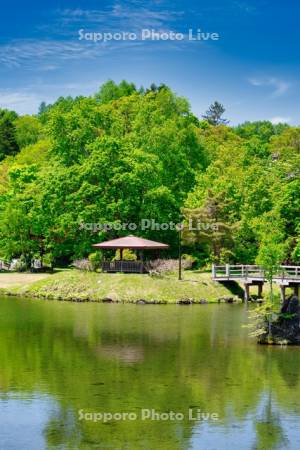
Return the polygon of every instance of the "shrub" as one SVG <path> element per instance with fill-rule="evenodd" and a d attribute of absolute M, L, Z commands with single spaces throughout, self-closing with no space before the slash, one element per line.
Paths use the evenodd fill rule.
<path fill-rule="evenodd" d="M 197 258 L 195 256 L 187 254 L 183 254 L 182 256 L 183 262 L 184 260 L 185 269 L 189 269 L 193 267 L 193 265 L 197 262 Z"/>
<path fill-rule="evenodd" d="M 28 268 L 28 266 L 24 258 L 22 257 L 19 259 L 13 259 L 10 265 L 10 270 L 20 272 L 25 272 Z"/>
<path fill-rule="evenodd" d="M 73 261 L 72 266 L 80 270 L 91 271 L 93 271 L 93 267 L 89 259 L 79 259 Z"/>
<path fill-rule="evenodd" d="M 153 273 L 162 273 L 173 272 L 178 271 L 179 267 L 179 260 L 177 259 L 155 259 L 157 260 L 153 260 L 146 263 L 147 268 L 150 274 Z M 186 269 L 191 268 L 192 264 L 191 259 L 184 259 L 183 257 L 182 262 L 182 269 Z"/>
<path fill-rule="evenodd" d="M 130 261 L 136 261 L 137 259 L 137 255 L 132 251 L 128 249 L 123 249 L 123 260 Z M 115 257 L 114 255 L 113 261 L 118 260 L 120 260 L 120 249 L 116 250 Z"/>
<path fill-rule="evenodd" d="M 52 268 L 54 263 L 54 259 L 53 254 L 49 252 L 49 253 L 44 254 L 42 258 L 42 265 L 47 267 L 51 267 Z"/>
<path fill-rule="evenodd" d="M 96 270 L 100 268 L 103 259 L 103 255 L 101 251 L 97 251 L 93 253 L 91 253 L 88 257 L 88 259 L 92 267 L 92 270 L 96 271 Z"/>

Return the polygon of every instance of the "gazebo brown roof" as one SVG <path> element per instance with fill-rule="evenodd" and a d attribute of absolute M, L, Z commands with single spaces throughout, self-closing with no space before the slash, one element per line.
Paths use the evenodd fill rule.
<path fill-rule="evenodd" d="M 165 249 L 169 248 L 169 245 L 154 241 L 134 236 L 135 235 L 131 235 L 124 237 L 115 239 L 92 245 L 93 247 L 103 249 L 132 249 L 132 250 L 136 249 L 138 250 Z"/>

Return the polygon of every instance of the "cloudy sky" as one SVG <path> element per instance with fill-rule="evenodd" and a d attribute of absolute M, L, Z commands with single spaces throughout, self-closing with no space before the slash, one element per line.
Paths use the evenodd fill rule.
<path fill-rule="evenodd" d="M 149 86 L 152 82 L 167 84 L 179 94 L 189 98 L 194 113 L 200 116 L 214 99 L 220 101 L 226 106 L 226 114 L 233 125 L 248 120 L 270 119 L 274 122 L 284 121 L 300 125 L 300 92 L 299 88 L 300 62 L 300 29 L 298 24 L 300 17 L 300 2 L 293 0 L 195 0 L 186 1 L 176 0 L 126 0 L 84 0 L 78 1 L 58 0 L 19 0 L 1 3 L 0 49 L 0 107 L 15 109 L 19 113 L 36 113 L 41 101 L 52 102 L 59 96 L 93 94 L 107 79 L 133 81 L 138 86 Z M 160 40 L 142 39 L 141 34 L 143 30 L 152 30 L 156 33 L 180 33 L 181 40 Z M 105 33 L 133 33 L 134 39 L 103 41 L 99 37 Z M 193 29 L 193 38 L 199 28 L 203 34 L 200 41 L 191 41 L 188 37 L 189 29 Z M 89 40 L 93 33 L 100 33 L 96 42 Z M 220 39 L 211 39 L 212 33 L 217 33 Z"/>

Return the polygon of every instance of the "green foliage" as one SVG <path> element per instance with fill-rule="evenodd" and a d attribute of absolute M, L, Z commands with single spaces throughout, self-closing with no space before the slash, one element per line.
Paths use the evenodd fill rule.
<path fill-rule="evenodd" d="M 297 236 L 295 240 L 295 246 L 292 253 L 292 257 L 295 262 L 299 263 L 300 261 L 300 224 L 298 224 L 296 231 L 297 232 Z"/>
<path fill-rule="evenodd" d="M 187 263 L 188 267 L 188 268 L 192 268 L 193 264 L 194 266 L 197 261 L 197 258 L 195 256 L 185 253 L 183 254 L 182 255 L 182 260 L 183 260 Z"/>
<path fill-rule="evenodd" d="M 279 127 L 273 125 L 269 122 L 255 122 L 242 125 L 233 131 L 228 127 L 211 127 L 199 130 L 199 138 L 209 151 L 208 157 L 211 162 L 205 172 L 198 175 L 194 189 L 188 196 L 185 207 L 194 209 L 203 208 L 210 192 L 214 197 L 222 195 L 223 200 L 220 204 L 221 211 L 226 223 L 233 224 L 233 245 L 230 249 L 230 261 L 249 264 L 256 262 L 256 258 L 261 247 L 265 247 L 263 240 L 263 235 L 274 234 L 269 224 L 275 222 L 280 229 L 281 238 L 276 237 L 278 230 L 274 230 L 275 241 L 274 245 L 278 251 L 278 260 L 289 259 L 291 263 L 299 261 L 298 239 L 299 233 L 299 213 L 300 209 L 299 172 L 300 163 L 299 158 L 299 129 L 285 126 Z M 265 233 L 262 233 L 261 226 L 264 221 Z M 225 242 L 221 241 L 222 247 L 226 250 Z"/>
<path fill-rule="evenodd" d="M 52 267 L 53 267 L 54 259 L 54 257 L 52 253 L 50 252 L 47 253 L 42 255 L 42 262 L 43 266 Z"/>
<path fill-rule="evenodd" d="M 261 265 L 264 270 L 266 278 L 272 283 L 273 278 L 276 273 L 278 273 L 280 266 L 283 262 L 286 254 L 286 244 L 284 240 L 283 224 L 279 216 L 267 214 L 260 219 L 257 219 L 257 232 L 259 236 L 260 244 L 259 251 L 256 258 L 257 264 Z"/>
<path fill-rule="evenodd" d="M 90 254 L 89 254 L 88 258 L 91 264 L 94 271 L 95 271 L 100 268 L 102 260 L 103 260 L 103 255 L 101 251 L 97 251 Z"/>
<path fill-rule="evenodd" d="M 42 126 L 40 122 L 36 117 L 26 115 L 17 118 L 14 123 L 15 127 L 15 133 L 17 144 L 20 149 L 25 147 L 29 145 L 35 144 L 39 139 L 42 133 Z"/>
<path fill-rule="evenodd" d="M 183 232 L 184 244 L 188 244 L 186 250 L 194 255 L 202 264 L 215 260 L 222 262 L 254 263 L 258 257 L 266 259 L 266 247 L 280 260 L 282 245 L 286 248 L 285 259 L 297 263 L 300 258 L 300 180 L 300 128 L 272 124 L 266 121 L 243 124 L 235 128 L 224 125 L 220 107 L 212 109 L 212 120 L 199 121 L 191 112 L 187 100 L 177 96 L 165 85 L 151 85 L 149 89 L 137 90 L 133 84 L 123 81 L 119 85 L 109 80 L 94 97 L 60 98 L 52 105 L 42 105 L 38 117 L 20 116 L 5 110 L 0 111 L 0 196 L 0 253 L 7 258 L 51 253 L 56 262 L 66 264 L 75 259 L 86 258 L 95 242 L 128 234 L 128 230 L 113 231 L 105 235 L 81 224 L 116 223 L 140 223 L 142 219 L 153 219 L 158 223 L 179 222 L 183 211 L 186 223 L 200 219 L 205 228 L 199 231 Z M 174 256 L 177 248 L 178 234 L 176 230 L 149 230 L 143 231 L 144 237 L 172 244 L 169 256 Z M 283 237 L 272 244 L 266 242 L 270 217 L 276 217 Z"/>
<path fill-rule="evenodd" d="M 19 150 L 19 146 L 17 141 L 15 121 L 16 121 L 17 117 L 16 113 L 6 110 L 0 110 L 0 161 L 4 159 L 7 155 L 15 155 Z"/>
<path fill-rule="evenodd" d="M 44 101 L 42 102 L 41 103 L 39 107 L 38 114 L 40 116 L 41 116 L 45 113 L 50 109 L 51 105 L 47 105 L 45 101 Z"/>
<path fill-rule="evenodd" d="M 215 126 L 228 123 L 228 120 L 222 118 L 223 114 L 224 114 L 225 110 L 224 106 L 220 103 L 216 101 L 215 101 L 209 108 L 207 112 L 202 116 L 204 120 L 205 120 L 211 125 Z"/>
<path fill-rule="evenodd" d="M 269 121 L 257 121 L 255 122 L 246 122 L 236 127 L 235 130 L 238 135 L 245 139 L 249 139 L 256 138 L 260 142 L 264 144 L 269 142 L 272 137 L 280 134 L 287 128 L 289 128 L 287 124 L 278 124 L 274 125 Z"/>
<path fill-rule="evenodd" d="M 229 222 L 226 212 L 226 206 L 223 193 L 221 193 L 217 196 L 214 196 L 211 191 L 208 191 L 208 195 L 203 206 L 199 208 L 189 209 L 182 209 L 186 220 L 182 234 L 185 245 L 201 245 L 207 246 L 214 262 L 228 262 L 231 254 L 230 250 L 233 245 L 233 235 L 234 225 Z"/>
<path fill-rule="evenodd" d="M 249 313 L 249 317 L 250 321 L 248 326 L 246 327 L 250 328 L 250 337 L 259 337 L 266 334 L 267 327 L 269 327 L 273 320 L 277 319 L 278 315 L 278 307 L 274 303 L 267 299 L 267 301 L 253 309 Z"/>
<path fill-rule="evenodd" d="M 28 270 L 29 268 L 28 260 L 27 262 L 25 258 L 26 257 L 21 257 L 17 262 L 14 267 L 14 270 L 17 272 L 24 272 Z"/>
<path fill-rule="evenodd" d="M 129 83 L 123 80 L 118 86 L 114 81 L 110 80 L 103 84 L 95 96 L 96 100 L 103 104 L 105 103 L 109 103 L 110 101 L 117 100 L 122 97 L 130 95 L 136 92 L 136 88 L 133 83 Z"/>
<path fill-rule="evenodd" d="M 126 261 L 135 261 L 137 260 L 137 256 L 132 250 L 128 249 L 124 249 L 123 251 L 123 255 L 122 259 Z M 121 258 L 120 249 L 116 250 L 115 255 L 113 259 L 114 260 L 120 260 Z"/>

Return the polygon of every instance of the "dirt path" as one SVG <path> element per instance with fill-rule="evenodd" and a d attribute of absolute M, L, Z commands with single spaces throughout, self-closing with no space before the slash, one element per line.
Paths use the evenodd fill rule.
<path fill-rule="evenodd" d="M 47 274 L 43 274 L 17 273 L 1 273 L 0 271 L 0 288 L 6 288 L 16 286 L 29 285 L 39 280 L 44 279 L 52 275 Z"/>

